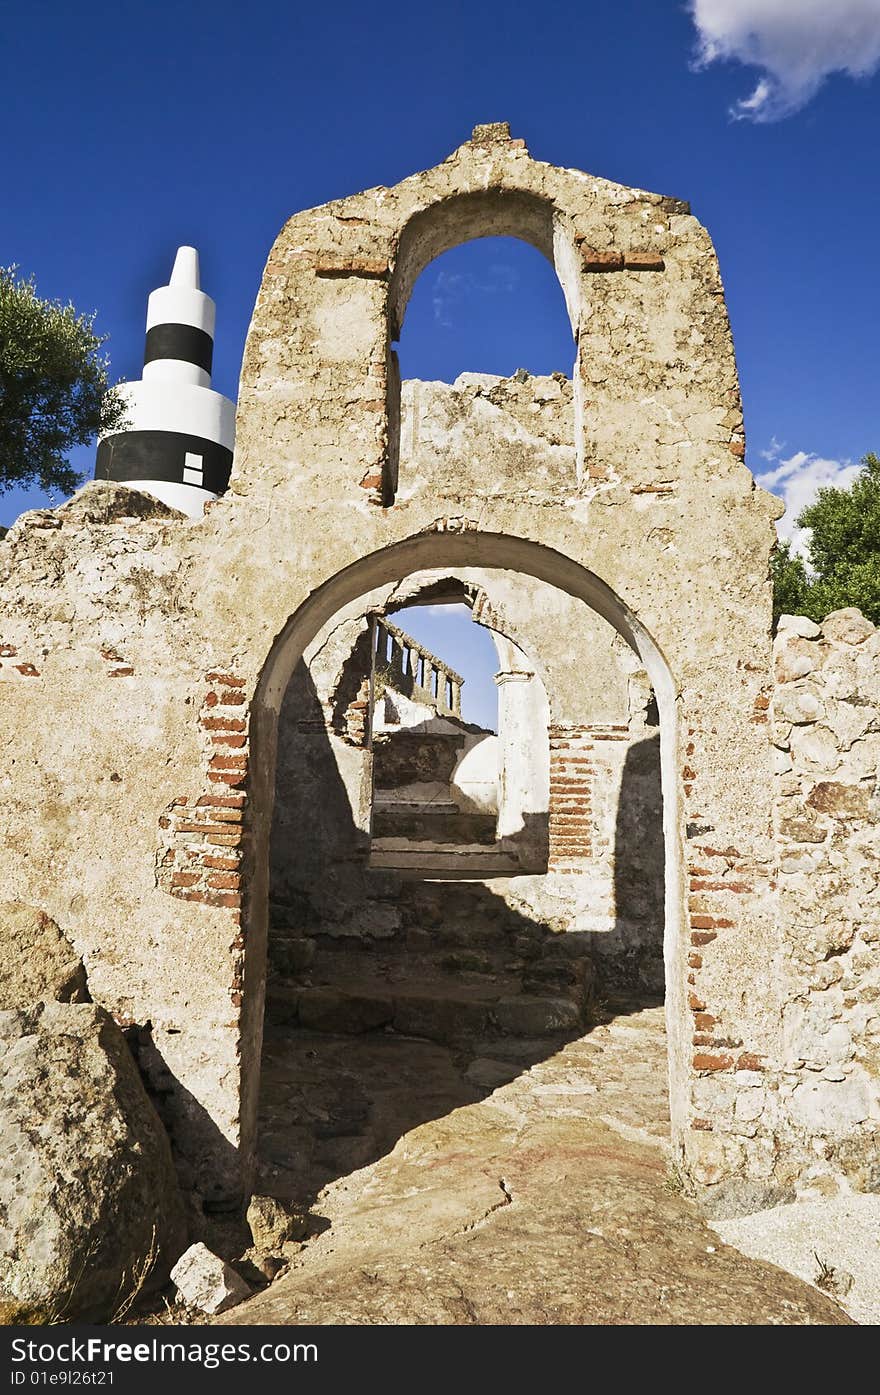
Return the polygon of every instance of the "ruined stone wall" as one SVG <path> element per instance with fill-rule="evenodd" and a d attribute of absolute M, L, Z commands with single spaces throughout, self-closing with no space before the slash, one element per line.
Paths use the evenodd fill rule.
<path fill-rule="evenodd" d="M 198 590 L 190 565 L 197 529 L 156 501 L 116 485 L 92 484 L 64 508 L 23 514 L 0 546 L 0 594 L 2 601 L 0 692 L 4 737 L 2 838 L 4 895 L 44 908 L 69 935 L 86 967 L 91 995 L 125 1027 L 137 1024 L 142 1059 L 178 1148 L 182 1176 L 212 1202 L 240 1186 L 238 1140 L 241 1046 L 239 1023 L 244 955 L 241 928 L 242 827 L 249 716 L 243 681 L 230 663 L 231 646 L 217 649 L 197 618 Z"/>
<path fill-rule="evenodd" d="M 761 1056 L 743 1052 L 743 1041 L 730 1027 L 728 1005 L 734 995 L 762 991 L 743 975 L 737 982 L 716 967 L 715 950 L 735 923 L 735 913 L 706 915 L 701 942 L 691 957 L 691 1005 L 701 1073 L 694 1095 L 698 1113 L 692 1125 L 706 1140 L 695 1173 L 710 1202 L 721 1178 L 739 1174 L 739 1206 L 774 1193 L 785 1197 L 795 1185 L 802 1193 L 831 1194 L 842 1184 L 872 1191 L 880 1184 L 877 1138 L 880 1127 L 880 967 L 880 914 L 876 787 L 880 741 L 880 633 L 855 610 L 834 612 L 820 626 L 803 617 L 782 616 L 774 649 L 774 686 L 769 710 L 775 766 L 774 830 L 778 856 L 779 911 L 783 935 L 776 954 L 761 972 L 781 986 L 780 1035 L 774 1051 Z M 725 896 L 730 908 L 746 888 L 734 848 L 727 851 L 728 873 L 714 883 L 698 876 L 691 882 L 696 907 L 707 889 Z"/>
<path fill-rule="evenodd" d="M 880 752 L 880 632 L 857 611 L 843 610 L 828 616 L 820 628 L 801 617 L 783 619 L 775 647 L 775 689 L 772 714 L 777 773 L 776 825 L 780 856 L 779 879 L 788 993 L 783 1015 L 783 1072 L 778 1088 L 806 1156 L 813 1153 L 818 1170 L 843 1171 L 861 1188 L 876 1189 L 880 1184 L 877 1141 L 880 1123 L 880 855 L 877 836 L 877 781 Z"/>
<path fill-rule="evenodd" d="M 510 489 L 512 481 L 525 494 L 559 494 L 577 487 L 577 475 L 574 430 L 574 388 L 571 380 L 557 374 L 544 378 L 524 374 L 506 380 L 488 374 L 462 373 L 453 384 L 404 380 L 401 391 L 399 486 L 406 493 L 413 470 L 429 472 L 436 486 L 452 495 L 475 489 L 490 494 L 497 488 Z"/>
<path fill-rule="evenodd" d="M 549 883 L 539 891 L 542 903 L 555 894 L 572 930 L 590 933 L 600 986 L 613 991 L 644 991 L 660 994 L 664 992 L 664 845 L 659 733 L 653 701 L 645 674 L 636 672 L 630 678 L 628 707 L 623 722 L 551 728 L 551 797 Z M 625 672 L 620 655 L 613 651 L 593 653 L 593 660 L 604 673 L 614 663 Z"/>
<path fill-rule="evenodd" d="M 690 1125 L 708 1116 L 728 1138 L 725 1071 L 705 1070 L 705 1051 L 692 1041 L 687 955 L 699 956 L 708 921 L 725 921 L 705 958 L 706 1001 L 746 1059 L 778 1058 L 787 985 L 765 966 L 785 962 L 775 883 L 770 746 L 770 554 L 776 505 L 744 468 L 741 402 L 719 271 L 709 236 L 681 202 L 533 160 L 523 144 L 499 127 L 481 129 L 437 168 L 297 215 L 282 230 L 269 257 L 245 350 L 231 488 L 196 524 L 140 505 L 132 491 L 93 484 L 70 506 L 22 523 L 0 544 L 3 667 L 4 797 L 1 813 L 4 893 L 46 907 L 85 956 L 96 999 L 150 1031 L 178 1142 L 206 1186 L 245 1185 L 253 1141 L 264 984 L 269 854 L 278 714 L 292 674 L 323 626 L 360 597 L 424 569 L 501 569 L 553 587 L 615 628 L 649 673 L 660 709 L 666 861 L 666 966 L 673 1134 L 682 1167 L 705 1172 L 709 1134 Z M 496 233 L 523 237 L 545 252 L 560 276 L 578 348 L 571 392 L 532 415 L 559 414 L 553 442 L 504 425 L 495 388 L 473 393 L 473 408 L 498 451 L 461 449 L 441 463 L 431 431 L 398 442 L 399 403 L 393 350 L 414 280 L 434 255 L 466 239 Z M 717 1186 L 754 1162 L 749 1153 L 713 1162 Z M 205 725 L 214 708 L 247 730 Z M 551 713 L 553 723 L 582 724 L 583 716 Z M 197 882 L 173 884 L 172 863 Z M 240 748 L 218 738 L 247 735 Z M 238 869 L 209 865 L 218 854 Z"/>

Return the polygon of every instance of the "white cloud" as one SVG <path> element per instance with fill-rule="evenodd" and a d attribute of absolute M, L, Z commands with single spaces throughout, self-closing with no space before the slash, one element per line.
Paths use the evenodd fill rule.
<path fill-rule="evenodd" d="M 716 61 L 734 60 L 762 70 L 753 91 L 735 104 L 730 113 L 736 118 L 764 122 L 780 119 L 798 110 L 812 98 L 829 75 L 840 71 L 854 78 L 871 76 L 880 65 L 880 0 L 688 0 L 698 35 L 696 66 L 702 67 Z"/>
<path fill-rule="evenodd" d="M 795 521 L 802 510 L 814 501 L 822 486 L 849 488 L 859 472 L 860 464 L 827 459 L 800 450 L 786 459 L 779 459 L 780 446 L 774 441 L 770 450 L 760 453 L 769 461 L 778 461 L 774 468 L 757 475 L 758 484 L 782 498 L 786 505 L 786 512 L 776 525 L 780 538 L 791 539 L 795 553 L 805 554 L 810 531 L 798 528 Z"/>

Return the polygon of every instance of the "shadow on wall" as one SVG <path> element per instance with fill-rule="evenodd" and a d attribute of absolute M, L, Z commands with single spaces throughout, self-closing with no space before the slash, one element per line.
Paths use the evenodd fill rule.
<path fill-rule="evenodd" d="M 287 768 L 279 767 L 272 844 L 273 923 L 270 927 L 258 1142 L 258 1188 L 309 1205 L 323 1186 L 385 1155 L 408 1130 L 480 1099 L 587 1032 L 596 1020 L 594 963 L 601 962 L 604 980 L 629 990 L 651 978 L 653 970 L 640 971 L 639 951 L 625 945 L 637 915 L 631 912 L 604 938 L 622 954 L 628 973 L 612 976 L 592 934 L 561 931 L 518 911 L 484 882 L 429 880 L 366 868 L 366 847 L 338 761 L 346 756 L 342 742 L 331 743 L 312 679 L 301 664 L 284 703 L 290 741 Z M 647 791 L 659 776 L 654 739 L 634 749 L 628 786 L 639 791 L 639 811 L 619 820 L 618 833 L 633 843 L 619 870 L 619 904 L 640 893 L 639 907 L 655 904 L 640 881 L 654 862 L 646 852 L 648 811 L 659 808 L 659 786 L 653 805 Z M 662 927 L 640 941 L 648 954 L 662 939 Z M 613 1011 L 633 1011 L 643 1003 L 631 993 Z"/>
<path fill-rule="evenodd" d="M 296 667 L 284 698 L 279 719 L 274 803 L 270 841 L 270 906 L 297 907 L 300 915 L 343 921 L 356 914 L 365 897 L 364 875 L 370 849 L 371 754 L 366 744 L 353 745 L 337 732 L 344 724 L 343 698 L 334 696 L 332 742 L 328 734 L 326 716 L 307 665 L 301 660 Z M 356 687 L 343 696 L 348 703 Z"/>
<path fill-rule="evenodd" d="M 626 753 L 616 817 L 614 855 L 615 926 L 608 935 L 594 935 L 598 980 L 607 991 L 639 991 L 663 997 L 664 985 L 665 858 L 660 757 L 660 733 L 632 744 Z"/>
<path fill-rule="evenodd" d="M 549 811 L 527 812 L 522 813 L 522 826 L 514 832 L 505 834 L 500 841 L 504 849 L 519 857 L 524 872 L 546 872 L 549 852 Z"/>
<path fill-rule="evenodd" d="M 365 679 L 368 683 L 372 659 L 372 635 L 369 625 L 357 638 L 349 656 L 342 668 L 338 684 L 332 696 L 332 725 L 335 732 L 344 735 L 348 729 L 348 717 L 351 705 L 361 696 Z M 290 685 L 304 680 L 300 670 L 308 677 L 306 666 L 301 659 Z M 297 690 L 294 686 L 292 697 L 295 703 Z"/>
<path fill-rule="evenodd" d="M 226 1139 L 207 1111 L 191 1092 L 184 1088 L 170 1070 L 154 1038 L 151 1023 L 127 1029 L 125 1034 L 140 1071 L 150 1098 L 169 1136 L 175 1166 L 187 1206 L 192 1238 L 203 1238 L 205 1217 L 238 1215 L 244 1199 L 241 1193 L 241 1162 L 237 1148 Z M 183 1156 L 176 1142 L 181 1138 L 186 1138 L 187 1154 Z"/>

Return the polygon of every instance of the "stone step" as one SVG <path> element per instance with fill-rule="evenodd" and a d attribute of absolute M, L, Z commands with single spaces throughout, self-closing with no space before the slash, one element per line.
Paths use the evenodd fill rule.
<path fill-rule="evenodd" d="M 521 870 L 518 861 L 508 854 L 476 844 L 450 845 L 418 843 L 396 838 L 379 838 L 372 841 L 369 868 L 392 870 L 421 877 L 475 879 L 516 875 Z"/>
<path fill-rule="evenodd" d="M 436 904 L 422 900 L 418 906 L 406 909 L 401 928 L 392 933 L 310 934 L 297 927 L 272 926 L 269 937 L 270 958 L 284 974 L 298 974 L 310 970 L 316 954 L 343 954 L 362 952 L 368 955 L 405 954 L 408 960 L 420 953 L 434 956 L 452 951 L 487 953 L 491 956 L 514 957 L 519 961 L 592 961 L 594 955 L 591 936 L 587 933 L 557 933 L 521 917 L 502 904 L 495 915 L 488 915 L 479 903 L 457 909 L 455 914 L 443 915 L 443 896 Z M 447 892 L 446 883 L 438 881 L 437 886 Z"/>
<path fill-rule="evenodd" d="M 391 733 L 377 733 L 373 743 L 373 773 L 374 785 L 377 790 L 394 790 L 418 782 L 437 782 L 448 786 L 459 758 L 465 737 L 465 731 L 421 731 L 417 729 L 401 729 Z"/>
<path fill-rule="evenodd" d="M 383 1028 L 455 1047 L 479 1038 L 487 1041 L 508 1036 L 544 1036 L 573 1032 L 588 1025 L 587 1008 L 573 996 L 518 993 L 516 983 L 509 979 L 481 984 L 442 985 L 433 980 L 411 983 L 404 992 L 398 985 L 390 993 L 375 985 L 339 984 L 332 986 L 271 985 L 267 998 L 267 1020 L 274 1025 L 298 1026 L 312 1031 L 352 1035 Z"/>
<path fill-rule="evenodd" d="M 402 797 L 396 791 L 392 796 L 387 792 L 375 791 L 373 809 L 377 811 L 412 815 L 413 814 L 432 813 L 453 815 L 462 811 L 453 800 L 430 797 L 419 798 L 415 797 Z"/>
<path fill-rule="evenodd" d="M 409 932 L 395 940 L 366 941 L 325 937 L 301 942 L 311 947 L 296 975 L 273 971 L 268 986 L 268 1020 L 330 1032 L 360 1032 L 383 1027 L 449 1044 L 485 1030 L 496 1034 L 533 1036 L 581 1025 L 587 1020 L 594 982 L 593 962 L 584 945 L 576 956 L 560 935 L 543 938 L 499 935 L 481 942 L 448 942 L 424 932 Z"/>
<path fill-rule="evenodd" d="M 592 975 L 593 958 L 588 942 L 579 942 L 581 937 L 546 934 L 545 936 L 480 932 L 463 937 L 446 927 L 438 931 L 407 930 L 397 937 L 372 940 L 367 938 L 317 937 L 311 940 L 309 954 L 301 959 L 297 969 L 284 975 L 306 983 L 337 982 L 340 978 L 406 982 L 415 978 L 442 978 L 447 975 L 502 975 L 511 973 L 536 980 L 581 982 Z"/>
<path fill-rule="evenodd" d="M 537 991 L 583 989 L 593 982 L 593 960 L 588 954 L 574 956 L 561 953 L 553 942 L 525 952 L 520 942 L 482 940 L 464 943 L 435 940 L 428 935 L 406 935 L 402 941 L 353 944 L 332 941 L 316 945 L 308 964 L 301 972 L 273 975 L 281 981 L 295 982 L 305 986 L 351 984 L 358 988 L 367 983 L 383 993 L 407 988 L 413 981 L 457 985 L 494 992 L 494 985 L 510 979 Z"/>
<path fill-rule="evenodd" d="M 395 845 L 428 842 L 443 845 L 470 845 L 491 846 L 495 843 L 497 819 L 494 814 L 463 812 L 454 807 L 437 810 L 429 806 L 421 810 L 396 807 L 381 808 L 376 806 L 373 816 L 373 849 L 393 840 Z"/>

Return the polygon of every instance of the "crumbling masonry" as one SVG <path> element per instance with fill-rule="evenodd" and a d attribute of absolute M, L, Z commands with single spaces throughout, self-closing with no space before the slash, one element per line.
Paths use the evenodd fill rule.
<path fill-rule="evenodd" d="M 768 567 L 778 507 L 746 470 L 740 395 L 719 269 L 709 237 L 683 203 L 535 161 L 503 126 L 482 127 L 436 169 L 292 216 L 269 255 L 245 350 L 230 489 L 195 522 L 122 485 L 91 483 L 63 508 L 24 514 L 2 544 L 3 895 L 43 907 L 68 933 L 86 962 L 91 994 L 127 1026 L 171 1130 L 183 1176 L 211 1205 L 234 1205 L 251 1183 L 262 1026 L 278 725 L 291 679 L 345 623 L 352 635 L 409 578 L 453 578 L 495 611 L 495 628 L 540 675 L 545 698 L 549 843 L 545 870 L 510 877 L 508 894 L 562 934 L 611 930 L 614 908 L 603 909 L 610 796 L 628 748 L 656 730 L 632 725 L 654 691 L 661 747 L 665 905 L 663 929 L 673 1144 L 681 1171 L 717 1212 L 788 1196 L 798 1179 L 821 1170 L 876 1188 L 879 1046 L 876 800 L 880 635 L 851 613 L 783 629 L 772 659 Z M 578 347 L 572 379 L 400 385 L 394 349 L 414 281 L 432 258 L 466 239 L 495 233 L 525 238 L 555 265 Z M 362 796 L 365 751 L 349 742 L 351 809 Z"/>

